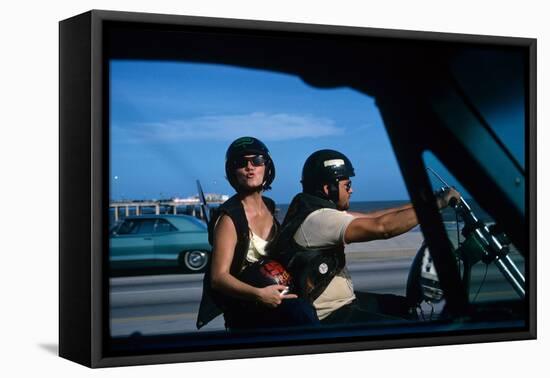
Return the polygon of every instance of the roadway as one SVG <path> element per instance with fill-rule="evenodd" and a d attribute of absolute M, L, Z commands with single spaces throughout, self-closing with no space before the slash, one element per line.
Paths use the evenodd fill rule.
<path fill-rule="evenodd" d="M 162 334 L 224 330 L 223 317 L 219 317 L 198 331 L 195 326 L 196 318 L 202 291 L 203 274 L 157 274 L 128 277 L 115 277 L 110 279 L 110 303 L 111 332 L 112 336 L 122 336 L 134 333 L 149 334 Z M 348 260 L 348 265 L 356 291 L 364 291 L 405 295 L 407 275 L 412 261 L 412 256 L 398 257 L 388 260 L 371 260 L 362 258 L 359 254 L 354 254 Z M 485 264 L 478 264 L 472 271 L 472 281 L 471 298 L 474 298 L 481 285 L 476 301 L 511 298 L 515 298 L 515 293 L 494 265 L 490 265 L 485 278 Z M 430 308 L 424 308 L 429 314 Z M 440 303 L 436 310 L 442 308 Z"/>

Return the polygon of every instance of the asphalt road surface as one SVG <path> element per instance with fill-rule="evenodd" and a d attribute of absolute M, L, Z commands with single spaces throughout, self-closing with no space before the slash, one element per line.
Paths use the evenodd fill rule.
<path fill-rule="evenodd" d="M 147 276 L 120 277 L 110 278 L 111 322 L 111 336 L 124 336 L 138 333 L 146 335 L 191 332 L 200 332 L 224 329 L 223 316 L 219 317 L 200 330 L 195 327 L 196 318 L 202 290 L 203 274 L 159 274 Z M 348 265 L 354 284 L 354 290 L 405 295 L 407 276 L 413 257 L 403 257 L 387 261 L 356 259 L 348 259 Z M 479 264 L 473 268 L 472 277 L 471 299 L 478 301 L 511 298 L 517 297 L 512 288 L 492 263 L 486 273 L 485 264 Z M 441 303 L 435 309 L 441 309 Z"/>

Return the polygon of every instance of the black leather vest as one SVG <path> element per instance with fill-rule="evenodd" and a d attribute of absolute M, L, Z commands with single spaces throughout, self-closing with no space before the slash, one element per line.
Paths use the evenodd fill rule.
<path fill-rule="evenodd" d="M 246 263 L 246 256 L 250 240 L 249 227 L 244 208 L 238 195 L 235 195 L 229 199 L 217 208 L 211 210 L 210 221 L 208 225 L 209 242 L 213 247 L 214 228 L 218 219 L 223 215 L 228 215 L 235 226 L 237 234 L 237 243 L 230 269 L 230 273 L 236 278 Z M 203 291 L 196 324 L 197 328 L 199 329 L 221 314 L 225 310 L 230 299 L 212 289 L 211 282 L 210 269 L 212 258 L 210 258 L 203 280 Z M 273 214 L 275 210 L 275 205 L 274 201 L 266 197 L 262 197 L 265 204 L 271 213 Z"/>
<path fill-rule="evenodd" d="M 344 246 L 328 246 L 324 248 L 309 248 L 301 246 L 295 242 L 294 236 L 299 227 L 312 212 L 324 208 L 336 209 L 336 205 L 331 201 L 306 193 L 300 193 L 293 198 L 282 225 L 281 232 L 277 240 L 269 250 L 269 254 L 284 265 L 292 276 L 296 292 L 299 296 L 308 299 L 311 303 L 323 292 L 334 276 L 340 272 L 345 266 Z"/>

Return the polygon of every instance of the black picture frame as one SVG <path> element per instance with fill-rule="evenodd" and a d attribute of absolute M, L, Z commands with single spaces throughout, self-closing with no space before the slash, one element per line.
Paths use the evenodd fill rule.
<path fill-rule="evenodd" d="M 59 86 L 60 90 L 60 178 L 59 355 L 90 367 L 100 367 L 317 353 L 531 339 L 536 337 L 536 40 L 532 39 L 299 24 L 93 10 L 60 22 Z M 370 69 L 386 70 L 388 65 L 399 65 L 393 59 L 407 56 L 412 48 L 424 58 L 410 61 L 410 67 L 419 75 L 439 75 L 437 63 L 444 58 L 433 52 L 459 49 L 465 46 L 511 48 L 522 51 L 526 64 L 525 72 L 526 194 L 525 214 L 521 214 L 512 206 L 499 206 L 511 202 L 480 168 L 473 176 L 485 178 L 478 184 L 462 171 L 459 163 L 451 158 L 445 161 L 474 192 L 481 186 L 489 187 L 494 195 L 484 197 L 484 205 L 493 211 L 518 246 L 525 251 L 527 284 L 525 301 L 520 304 L 526 315 L 526 326 L 520 329 L 496 329 L 489 332 L 476 331 L 436 334 L 429 330 L 417 330 L 416 337 L 384 334 L 358 337 L 351 332 L 340 338 L 273 338 L 267 343 L 257 344 L 254 334 L 240 334 L 238 343 L 229 345 L 201 345 L 201 336 L 184 338 L 180 335 L 148 337 L 129 347 L 128 340 L 113 340 L 107 331 L 109 290 L 106 275 L 109 245 L 107 236 L 109 189 L 107 174 L 109 170 L 109 98 L 107 57 L 115 55 L 120 58 L 167 59 L 219 62 L 233 65 L 300 74 L 303 80 L 317 86 L 331 86 L 355 82 L 353 58 L 361 60 L 365 52 L 353 49 L 366 41 L 375 47 L 381 58 Z M 378 103 L 410 194 L 422 224 L 432 225 L 438 221 L 424 194 L 428 184 L 424 173 L 418 169 L 420 149 L 429 145 L 444 157 L 449 153 L 443 150 L 437 151 L 438 140 L 454 140 L 448 129 L 432 130 L 434 134 L 410 135 L 393 111 L 391 104 L 378 97 Z M 375 92 L 402 96 L 406 95 L 394 81 L 375 80 L 361 84 Z M 450 306 L 462 307 L 461 294 L 448 278 L 440 283 L 451 299 Z M 411 108 L 400 109 L 412 118 L 407 127 L 430 120 L 433 115 Z M 434 258 L 441 275 L 457 275 L 452 269 L 445 271 L 450 262 L 445 254 Z M 436 228 L 429 243 L 448 249 Z M 174 43 L 193 45 L 190 50 L 174 50 Z M 337 76 L 333 75 L 335 68 L 353 68 Z M 322 66 L 311 63 L 325 56 L 326 64 Z M 392 57 L 385 60 L 384 53 Z"/>

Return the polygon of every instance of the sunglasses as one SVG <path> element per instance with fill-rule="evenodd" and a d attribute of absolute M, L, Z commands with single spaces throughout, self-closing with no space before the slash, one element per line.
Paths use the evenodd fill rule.
<path fill-rule="evenodd" d="M 256 155 L 252 157 L 240 157 L 236 158 L 233 162 L 234 167 L 237 168 L 243 168 L 247 166 L 250 161 L 252 165 L 256 167 L 265 165 L 267 160 L 263 155 Z"/>
<path fill-rule="evenodd" d="M 347 182 L 344 186 L 346 191 L 349 192 L 351 189 L 352 185 L 352 181 L 351 180 Z"/>

